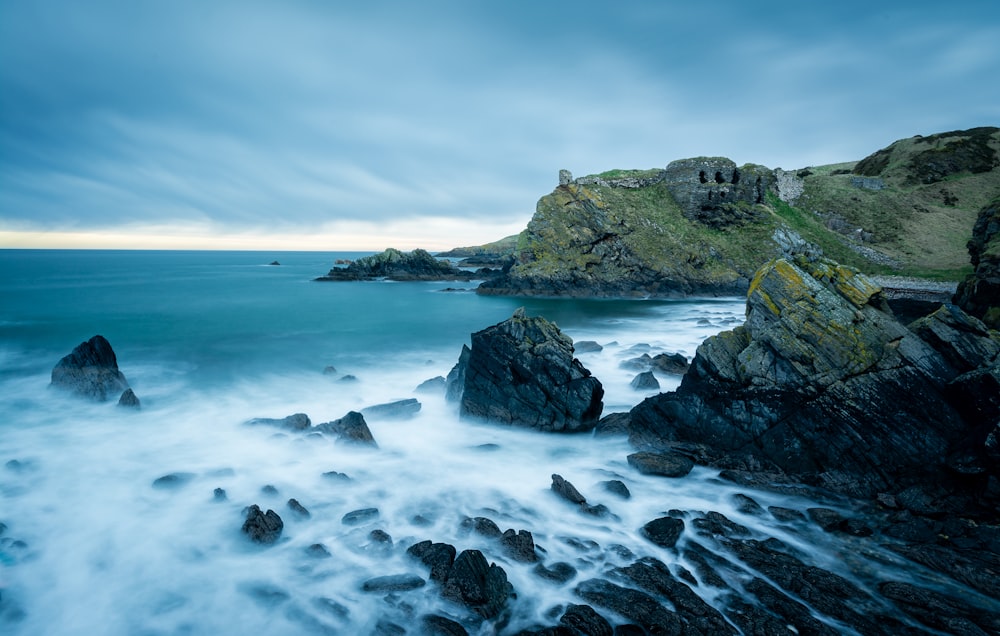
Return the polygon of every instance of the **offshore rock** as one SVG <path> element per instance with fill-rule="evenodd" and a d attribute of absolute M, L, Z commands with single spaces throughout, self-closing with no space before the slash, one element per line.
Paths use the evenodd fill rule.
<path fill-rule="evenodd" d="M 965 418 L 956 403 L 962 387 L 948 386 L 972 365 L 995 365 L 996 341 L 956 309 L 941 311 L 915 333 L 897 322 L 883 300 L 878 286 L 854 270 L 823 259 L 811 262 L 800 256 L 793 262 L 779 258 L 759 270 L 750 287 L 745 325 L 705 340 L 677 391 L 649 398 L 631 411 L 632 444 L 667 448 L 686 443 L 700 445 L 713 460 L 784 472 L 800 481 L 864 498 L 882 492 L 897 492 L 915 484 L 950 479 L 949 456 L 961 450 L 964 464 L 986 469 L 983 456 L 987 433 L 985 424 L 1000 416 L 987 400 L 985 420 Z M 917 334 L 936 334 L 930 343 Z"/>
<path fill-rule="evenodd" d="M 51 373 L 51 386 L 66 390 L 76 395 L 98 401 L 106 401 L 112 396 L 120 395 L 129 388 L 128 382 L 118 367 L 116 356 L 109 342 L 102 335 L 95 335 L 89 340 L 78 345 L 71 353 L 64 357 L 56 364 Z"/>
<path fill-rule="evenodd" d="M 118 402 L 118 406 L 137 409 L 141 407 L 139 399 L 131 388 L 124 391 L 121 395 Z"/>
<path fill-rule="evenodd" d="M 253 542 L 264 544 L 272 544 L 279 539 L 283 529 L 283 523 L 279 515 L 270 509 L 264 514 L 257 504 L 250 505 L 242 530 Z"/>
<path fill-rule="evenodd" d="M 344 418 L 318 425 L 313 430 L 325 434 L 334 436 L 338 441 L 363 446 L 379 447 L 376 442 L 362 414 L 351 410 Z"/>
<path fill-rule="evenodd" d="M 510 588 L 505 570 L 495 564 L 490 564 L 479 550 L 465 550 L 459 554 L 451 568 L 441 590 L 442 596 L 465 606 L 483 618 L 490 619 L 496 618 L 505 606 L 510 592 Z"/>
<path fill-rule="evenodd" d="M 375 419 L 409 419 L 417 415 L 421 409 L 421 404 L 416 398 L 409 398 L 388 403 L 371 406 L 362 409 L 362 415 Z"/>
<path fill-rule="evenodd" d="M 282 418 L 254 418 L 245 422 L 245 425 L 252 426 L 270 426 L 296 432 L 301 432 L 311 428 L 311 419 L 304 413 L 296 413 Z"/>
<path fill-rule="evenodd" d="M 972 239 L 968 243 L 968 249 L 975 271 L 960 283 L 953 301 L 970 314 L 980 319 L 991 329 L 1000 329 L 1000 196 L 981 210 L 974 226 Z"/>
<path fill-rule="evenodd" d="M 603 408 L 603 386 L 573 355 L 573 342 L 553 324 L 540 317 L 528 318 L 520 308 L 510 319 L 471 335 L 472 346 L 467 355 L 464 349 L 458 367 L 448 377 L 463 377 L 460 412 L 463 417 L 477 417 L 500 423 L 550 432 L 568 432 L 589 431 L 596 426 Z"/>
<path fill-rule="evenodd" d="M 410 252 L 402 252 L 396 249 L 390 248 L 381 253 L 355 260 L 345 267 L 334 267 L 324 276 L 316 278 L 317 281 L 355 281 L 385 279 L 397 281 L 468 281 L 476 277 L 473 273 L 460 269 L 445 261 L 439 260 L 425 250 L 417 249 Z"/>

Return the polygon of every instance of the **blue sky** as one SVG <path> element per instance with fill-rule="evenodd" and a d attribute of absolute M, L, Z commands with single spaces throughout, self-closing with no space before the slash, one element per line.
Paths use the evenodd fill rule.
<path fill-rule="evenodd" d="M 1000 2 L 965 0 L 946 2 L 516 2 L 233 2 L 223 1 L 19 2 L 0 0 L 0 247 L 46 246 L 307 249 L 441 248 L 486 242 L 521 230 L 539 198 L 554 187 L 560 167 L 578 176 L 614 168 L 652 168 L 686 156 L 714 155 L 786 169 L 855 160 L 901 137 L 1000 123 Z"/>

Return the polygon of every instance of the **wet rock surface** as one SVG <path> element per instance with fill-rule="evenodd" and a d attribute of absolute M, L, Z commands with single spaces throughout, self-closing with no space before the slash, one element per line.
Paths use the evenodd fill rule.
<path fill-rule="evenodd" d="M 119 369 L 116 356 L 109 342 L 102 335 L 96 335 L 88 340 L 76 346 L 71 353 L 60 359 L 51 372 L 51 386 L 88 399 L 103 402 L 121 395 L 130 388 L 126 379 Z M 125 402 L 132 402 L 128 397 Z"/>
<path fill-rule="evenodd" d="M 275 543 L 281 536 L 284 525 L 279 515 L 270 509 L 263 513 L 258 505 L 252 504 L 248 510 L 242 530 L 253 542 L 267 545 Z"/>

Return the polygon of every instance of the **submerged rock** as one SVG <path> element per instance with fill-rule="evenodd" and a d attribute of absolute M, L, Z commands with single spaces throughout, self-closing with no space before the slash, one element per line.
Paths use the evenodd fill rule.
<path fill-rule="evenodd" d="M 98 401 L 106 401 L 112 396 L 121 394 L 129 388 L 128 382 L 119 369 L 116 356 L 109 342 L 102 335 L 95 335 L 89 340 L 78 345 L 71 353 L 64 357 L 56 364 L 51 373 L 51 386 L 68 391 L 76 395 Z"/>
<path fill-rule="evenodd" d="M 283 522 L 278 514 L 269 509 L 266 513 L 262 512 L 258 505 L 250 505 L 242 530 L 253 542 L 263 544 L 272 544 L 280 538 L 283 528 Z"/>
<path fill-rule="evenodd" d="M 249 426 L 270 426 L 286 430 L 299 432 L 307 430 L 311 427 L 311 419 L 304 413 L 297 413 L 281 418 L 256 418 L 246 421 L 245 424 Z"/>
<path fill-rule="evenodd" d="M 464 375 L 460 412 L 463 417 L 480 417 L 491 421 L 550 432 L 574 432 L 591 430 L 596 426 L 603 407 L 603 386 L 573 356 L 572 340 L 544 318 L 528 318 L 520 308 L 510 319 L 472 335 L 472 346 L 467 356 L 463 350 L 464 365 L 451 373 L 457 378 Z"/>

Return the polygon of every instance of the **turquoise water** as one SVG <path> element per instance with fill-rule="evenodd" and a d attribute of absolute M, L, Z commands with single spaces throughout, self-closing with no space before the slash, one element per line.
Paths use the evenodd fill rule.
<path fill-rule="evenodd" d="M 743 322 L 743 299 L 668 301 L 515 299 L 444 290 L 455 283 L 314 283 L 344 253 L 0 251 L 0 524 L 0 633 L 21 636 L 45 634 L 371 634 L 381 621 L 409 627 L 423 613 L 441 613 L 463 623 L 472 635 L 495 633 L 440 597 L 433 585 L 394 595 L 364 593 L 362 584 L 375 576 L 428 573 L 405 554 L 406 547 L 425 539 L 481 551 L 503 568 L 517 593 L 503 634 L 553 622 L 554 608 L 581 601 L 572 591 L 578 583 L 644 555 L 696 572 L 678 553 L 643 540 L 638 528 L 670 509 L 720 512 L 762 537 L 776 536 L 821 566 L 858 579 L 840 557 L 845 545 L 805 523 L 776 526 L 735 509 L 733 493 L 751 494 L 762 506 L 810 507 L 809 501 L 735 487 L 704 467 L 680 481 L 639 475 L 625 461 L 630 449 L 625 439 L 550 435 L 462 421 L 442 394 L 415 393 L 418 383 L 449 372 L 470 334 L 505 319 L 519 306 L 555 321 L 574 341 L 595 340 L 605 348 L 578 357 L 605 385 L 605 413 L 626 410 L 649 395 L 628 386 L 635 373 L 619 365 L 641 353 L 679 352 L 691 358 L 703 338 Z M 122 371 L 143 403 L 140 411 L 81 401 L 48 388 L 50 369 L 74 347 L 99 332 L 112 343 Z M 244 423 L 251 418 L 307 413 L 315 425 L 341 417 L 351 410 L 416 396 L 422 404 L 418 416 L 402 421 L 367 419 L 379 449 L 367 450 Z M 544 563 L 571 562 L 578 574 L 562 586 L 542 580 L 529 565 L 508 559 L 493 540 L 461 532 L 461 521 L 470 516 L 488 516 L 504 529 L 530 530 Z M 265 549 L 251 545 L 240 532 L 244 508 L 252 504 L 275 510 L 286 522 L 280 542 Z M 583 516 L 549 490 L 553 472 L 572 482 L 592 503 L 608 505 L 615 517 Z M 343 524 L 346 512 L 378 507 L 379 517 L 358 527 Z M 634 495 L 628 500 L 615 499 L 598 484 L 609 479 L 622 479 Z M 175 489 L 154 488 L 155 479 L 182 472 L 191 479 Z M 294 517 L 286 504 L 294 497 L 312 513 L 308 520 Z M 369 538 L 375 528 L 393 537 L 389 548 Z M 323 544 L 332 558 L 315 559 L 306 548 Z M 350 482 L 332 482 L 323 472 L 347 473 Z M 677 386 L 678 377 L 659 377 L 663 391 Z M 716 603 L 712 587 L 695 588 Z M 215 500 L 214 489 L 225 489 L 225 501 Z"/>

